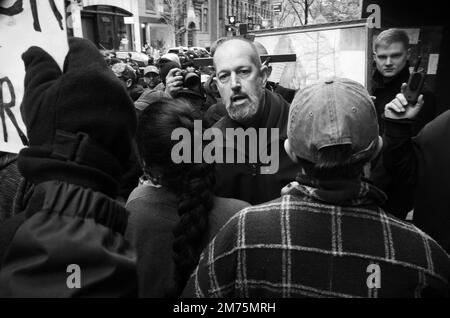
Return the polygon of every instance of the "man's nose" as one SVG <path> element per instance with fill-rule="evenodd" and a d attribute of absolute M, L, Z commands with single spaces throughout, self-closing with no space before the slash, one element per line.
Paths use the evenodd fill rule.
<path fill-rule="evenodd" d="M 240 81 L 236 74 L 237 73 L 232 72 L 231 75 L 231 87 L 233 91 L 239 91 L 241 87 Z"/>
<path fill-rule="evenodd" d="M 391 57 L 387 57 L 386 61 L 386 65 L 392 65 L 392 58 Z"/>

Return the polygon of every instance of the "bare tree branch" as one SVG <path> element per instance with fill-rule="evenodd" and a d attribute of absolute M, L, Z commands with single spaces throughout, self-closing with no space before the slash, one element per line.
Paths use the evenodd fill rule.
<path fill-rule="evenodd" d="M 288 0 L 291 6 L 295 12 L 300 21 L 300 24 L 303 25 L 304 25 L 302 18 L 300 14 L 295 6 L 295 4 L 294 0 Z"/>

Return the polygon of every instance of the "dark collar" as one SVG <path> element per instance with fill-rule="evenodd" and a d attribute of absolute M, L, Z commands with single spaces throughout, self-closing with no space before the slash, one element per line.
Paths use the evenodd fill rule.
<path fill-rule="evenodd" d="M 244 126 L 230 118 L 227 113 L 222 119 L 217 122 L 214 126 L 222 130 L 226 128 L 250 127 L 257 128 L 280 128 L 279 136 L 281 137 L 286 134 L 286 130 L 289 110 L 289 105 L 280 95 L 273 93 L 267 89 L 265 89 L 263 104 L 256 115 L 254 120 Z"/>
<path fill-rule="evenodd" d="M 410 75 L 409 68 L 410 65 L 408 61 L 405 66 L 400 73 L 395 76 L 388 81 L 386 81 L 386 79 L 376 68 L 372 77 L 374 85 L 373 86 L 373 90 L 377 89 L 378 88 L 383 88 L 392 87 L 396 89 L 402 85 L 403 83 L 407 83 Z"/>

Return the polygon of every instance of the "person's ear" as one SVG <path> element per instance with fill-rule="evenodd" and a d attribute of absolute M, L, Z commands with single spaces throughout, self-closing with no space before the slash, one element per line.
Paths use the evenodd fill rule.
<path fill-rule="evenodd" d="M 379 139 L 378 142 L 377 148 L 374 154 L 371 159 L 371 160 L 375 160 L 373 159 L 377 158 L 381 151 L 383 147 L 383 140 L 381 136 L 378 136 Z"/>
<path fill-rule="evenodd" d="M 377 55 L 374 51 L 372 54 L 373 58 L 373 61 L 376 61 L 377 59 Z"/>
<path fill-rule="evenodd" d="M 292 151 L 291 146 L 289 140 L 290 139 L 286 139 L 284 143 L 284 147 L 286 152 L 289 157 L 294 163 L 298 163 L 298 158 L 294 152 Z"/>
<path fill-rule="evenodd" d="M 133 83 L 132 79 L 127 79 L 126 83 L 126 87 L 129 88 L 131 87 Z"/>
<path fill-rule="evenodd" d="M 269 65 L 268 68 L 268 77 L 269 79 L 272 72 L 272 66 Z"/>
<path fill-rule="evenodd" d="M 261 70 L 260 68 L 260 72 L 262 79 L 262 86 L 265 87 L 269 76 L 270 75 L 269 68 L 268 69 L 267 65 L 262 65 Z"/>

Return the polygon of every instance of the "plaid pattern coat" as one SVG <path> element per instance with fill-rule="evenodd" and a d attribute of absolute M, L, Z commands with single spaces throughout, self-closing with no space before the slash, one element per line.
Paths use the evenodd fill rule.
<path fill-rule="evenodd" d="M 192 275 L 183 293 L 183 297 L 400 297 L 448 297 L 450 270 L 450 259 L 443 249 L 432 239 L 414 226 L 387 214 L 377 206 L 387 198 L 381 191 L 364 182 L 338 181 L 320 185 L 320 190 L 309 184 L 294 182 L 283 189 L 281 198 L 262 205 L 247 208 L 239 212 L 226 224 L 203 252 L 198 266 Z"/>

